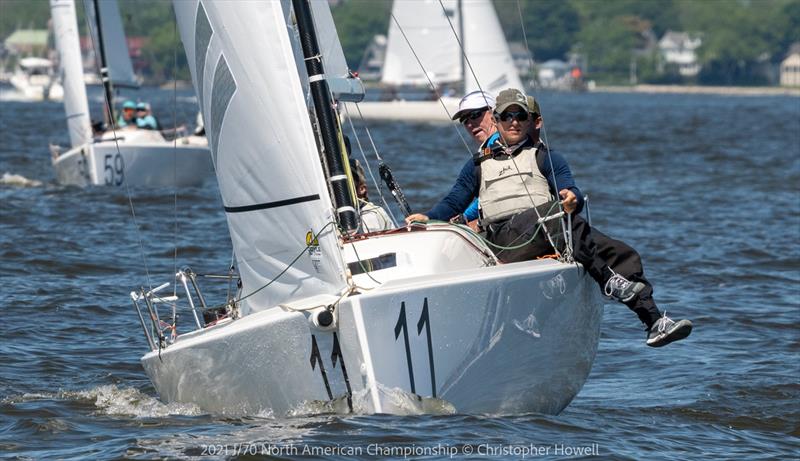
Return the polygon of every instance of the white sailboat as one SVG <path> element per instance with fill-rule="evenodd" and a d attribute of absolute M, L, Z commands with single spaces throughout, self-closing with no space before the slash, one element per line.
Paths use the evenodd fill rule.
<path fill-rule="evenodd" d="M 456 225 L 434 224 L 356 236 L 357 218 L 350 195 L 335 110 L 330 98 L 358 100 L 358 84 L 348 86 L 325 66 L 341 48 L 324 38 L 335 32 L 326 0 L 230 3 L 194 0 L 174 1 L 179 28 L 206 124 L 241 282 L 239 291 L 221 307 L 209 307 L 198 289 L 197 276 L 187 269 L 176 274 L 186 292 L 182 298 L 157 294 L 168 285 L 131 292 L 150 349 L 140 361 L 163 401 L 192 402 L 211 413 L 285 415 L 311 402 L 337 402 L 352 411 L 389 414 L 424 410 L 429 398 L 463 413 L 560 412 L 579 391 L 588 375 L 597 349 L 602 308 L 599 290 L 579 266 L 549 259 L 502 265 L 479 237 Z"/>
<path fill-rule="evenodd" d="M 71 147 L 65 150 L 58 146 L 51 146 L 52 159 L 58 182 L 65 185 L 103 185 L 184 186 L 201 184 L 213 171 L 206 138 L 197 136 L 184 136 L 169 141 L 159 131 L 130 128 L 115 128 L 94 136 L 92 131 L 80 52 L 77 21 L 74 0 L 50 0 L 51 10 L 64 90 L 64 103 Z M 88 14 L 97 20 L 100 26 L 97 40 L 101 47 L 100 57 L 103 71 L 107 73 L 104 83 L 107 101 L 112 102 L 111 80 L 119 86 L 131 86 L 136 84 L 122 29 L 116 2 L 93 2 L 100 13 L 95 16 L 87 4 Z"/>
<path fill-rule="evenodd" d="M 459 100 L 465 94 L 479 89 L 494 94 L 506 88 L 524 88 L 520 79 L 498 18 L 490 0 L 445 0 L 441 3 L 437 0 L 395 0 L 392 10 L 387 47 L 381 82 L 386 87 L 397 87 L 410 85 L 429 88 L 432 83 L 442 97 L 432 101 L 400 100 L 363 102 L 358 105 L 363 118 L 370 120 L 449 121 L 448 115 L 456 112 Z M 455 95 L 440 94 L 447 85 L 452 90 L 464 91 Z"/>
<path fill-rule="evenodd" d="M 45 100 L 60 101 L 63 97 L 63 89 L 54 70 L 55 66 L 51 60 L 38 57 L 27 57 L 21 59 L 18 64 L 17 68 L 9 80 L 17 93 L 26 101 L 41 101 Z"/>

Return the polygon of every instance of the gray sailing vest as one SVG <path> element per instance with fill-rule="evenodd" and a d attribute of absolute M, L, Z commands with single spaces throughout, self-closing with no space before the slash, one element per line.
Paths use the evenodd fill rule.
<path fill-rule="evenodd" d="M 537 164 L 536 154 L 538 149 L 532 146 L 525 148 L 515 156 L 502 156 L 483 159 L 480 164 L 480 184 L 479 195 L 482 213 L 484 221 L 491 223 L 506 219 L 518 213 L 554 200 L 546 178 L 542 174 Z"/>

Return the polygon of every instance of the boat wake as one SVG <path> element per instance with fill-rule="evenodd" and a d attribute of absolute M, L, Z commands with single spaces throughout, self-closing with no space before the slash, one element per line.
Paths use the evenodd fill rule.
<path fill-rule="evenodd" d="M 437 414 L 441 415 L 456 414 L 456 409 L 451 403 L 441 399 L 428 397 L 423 397 L 406 392 L 398 388 L 387 388 L 378 384 L 377 397 L 380 401 L 382 412 L 397 415 L 406 415 Z M 373 395 L 369 390 L 365 389 L 352 394 L 352 412 L 349 407 L 347 396 L 341 396 L 333 400 L 325 401 L 314 400 L 306 402 L 289 413 L 290 417 L 303 417 L 321 414 L 350 414 L 365 415 L 374 414 Z"/>
<path fill-rule="evenodd" d="M 137 389 L 129 387 L 120 388 L 115 385 L 103 385 L 89 390 L 70 393 L 65 393 L 65 397 L 70 397 L 82 400 L 92 400 L 99 414 L 133 416 L 139 418 L 154 418 L 179 415 L 186 416 L 197 416 L 205 413 L 194 404 L 178 403 L 165 404 L 156 398 L 141 392 Z"/>
<path fill-rule="evenodd" d="M 194 416 L 206 414 L 193 404 L 175 403 L 165 404 L 156 398 L 131 387 L 119 387 L 115 385 L 102 385 L 91 389 L 82 391 L 60 391 L 56 393 L 28 393 L 4 399 L 3 403 L 18 403 L 45 400 L 63 400 L 80 402 L 94 405 L 97 414 L 119 416 L 131 416 L 137 418 L 157 418 L 171 416 Z"/>
<path fill-rule="evenodd" d="M 41 181 L 29 179 L 21 175 L 13 174 L 6 172 L 0 179 L 0 186 L 27 187 L 39 187 L 43 184 Z"/>

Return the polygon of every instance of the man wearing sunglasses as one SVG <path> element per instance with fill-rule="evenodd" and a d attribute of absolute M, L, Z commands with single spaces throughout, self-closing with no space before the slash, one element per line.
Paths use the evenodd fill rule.
<path fill-rule="evenodd" d="M 627 305 L 647 327 L 647 346 L 659 347 L 684 338 L 690 334 L 693 325 L 687 320 L 673 321 L 660 313 L 652 298 L 652 286 L 645 280 L 639 254 L 629 246 L 590 229 L 589 225 L 578 215 L 584 204 L 583 196 L 575 183 L 566 160 L 555 152 L 549 152 L 539 138 L 542 120 L 538 104 L 518 90 L 508 89 L 498 95 L 494 112 L 477 113 L 483 108 L 469 107 L 469 111 L 460 110 L 456 114 L 469 133 L 482 144 L 477 156 L 466 164 L 449 194 L 425 215 L 418 214 L 407 217 L 407 221 L 447 220 L 468 205 L 474 197 L 480 196 L 482 219 L 489 241 L 506 249 L 495 252 L 503 262 L 525 261 L 551 253 L 554 247 L 563 248 L 557 221 L 550 221 L 546 233 L 543 228 L 536 232 L 538 218 L 558 211 L 555 201 L 560 198 L 564 211 L 572 215 L 575 260 L 581 262 L 606 295 Z M 610 265 L 638 279 L 632 281 L 613 271 Z M 497 134 L 487 125 L 485 117 L 493 118 Z M 520 248 L 511 248 L 526 240 L 531 242 Z"/>

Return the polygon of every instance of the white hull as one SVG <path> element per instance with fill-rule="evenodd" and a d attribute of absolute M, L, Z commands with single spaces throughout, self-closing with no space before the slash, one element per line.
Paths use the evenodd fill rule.
<path fill-rule="evenodd" d="M 285 414 L 313 401 L 326 401 L 352 394 L 356 411 L 380 413 L 406 413 L 401 396 L 408 394 L 443 399 L 461 413 L 561 412 L 581 389 L 590 371 L 597 349 L 603 307 L 598 288 L 579 266 L 545 260 L 486 267 L 484 258 L 461 232 L 431 231 L 404 232 L 374 237 L 354 243 L 361 260 L 396 251 L 396 267 L 370 272 L 375 281 L 362 274 L 353 277 L 358 286 L 380 283 L 376 288 L 344 298 L 337 307 L 335 329 L 326 332 L 308 319 L 317 311 L 304 309 L 301 303 L 270 308 L 232 321 L 179 336 L 177 341 L 164 349 L 146 354 L 141 360 L 163 401 L 192 402 L 210 412 L 230 414 Z M 350 243 L 344 248 L 349 262 L 355 258 Z"/>
<path fill-rule="evenodd" d="M 452 115 L 457 111 L 459 98 L 444 97 L 434 101 L 407 101 L 403 100 L 389 101 L 369 101 L 358 103 L 358 108 L 353 107 L 352 103 L 348 103 L 347 112 L 349 116 L 355 119 L 359 119 L 359 111 L 364 120 L 383 121 L 435 122 L 450 122 L 448 114 Z"/>
<path fill-rule="evenodd" d="M 94 185 L 125 186 L 189 186 L 202 184 L 204 180 L 213 174 L 212 161 L 205 137 L 191 136 L 177 139 L 176 143 L 164 140 L 159 132 L 142 130 L 117 130 L 117 141 L 109 132 L 102 140 L 85 144 L 62 153 L 53 148 L 53 162 L 58 182 L 63 185 L 85 186 Z"/>
<path fill-rule="evenodd" d="M 22 98 L 28 101 L 42 101 L 46 100 L 55 101 L 62 101 L 64 94 L 63 86 L 57 82 L 51 82 L 51 77 L 47 75 L 29 75 L 19 73 L 12 76 L 9 81 L 14 87 L 16 92 L 20 94 Z"/>

